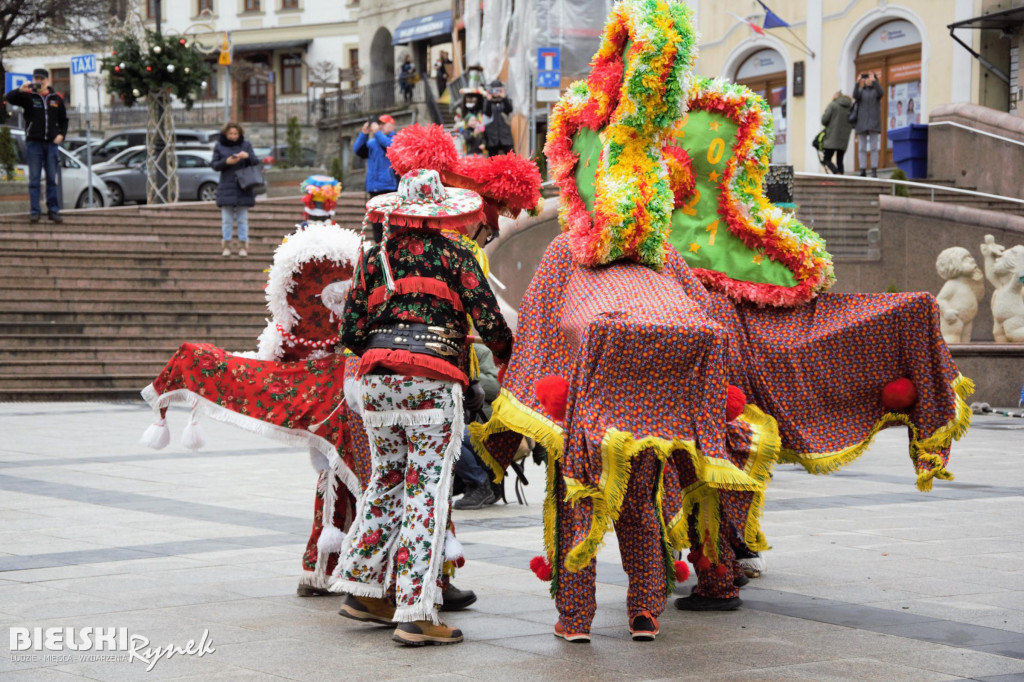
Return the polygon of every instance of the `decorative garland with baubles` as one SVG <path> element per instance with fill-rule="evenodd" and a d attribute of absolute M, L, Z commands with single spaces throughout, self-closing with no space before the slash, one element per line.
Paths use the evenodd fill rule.
<path fill-rule="evenodd" d="M 116 94 L 125 106 L 131 107 L 140 99 L 151 93 L 163 91 L 173 94 L 190 110 L 207 85 L 207 80 L 212 74 L 201 54 L 186 38 L 178 35 L 163 35 L 146 29 L 144 44 L 140 44 L 139 37 L 130 34 L 117 39 L 112 46 L 112 56 L 102 59 L 102 69 L 107 75 L 109 89 Z"/>

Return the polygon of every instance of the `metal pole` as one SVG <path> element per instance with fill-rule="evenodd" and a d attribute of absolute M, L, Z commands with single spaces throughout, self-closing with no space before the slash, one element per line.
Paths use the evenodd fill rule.
<path fill-rule="evenodd" d="M 529 156 L 532 160 L 535 152 L 537 130 L 536 121 L 536 92 L 533 72 L 529 76 L 528 98 L 529 112 L 529 135 L 530 135 L 528 148 L 529 152 Z"/>
<path fill-rule="evenodd" d="M 229 63 L 226 68 L 227 80 L 225 88 L 224 109 L 224 123 L 227 124 L 231 119 L 231 101 L 232 91 L 231 66 Z M 228 43 L 229 57 L 232 53 L 231 46 L 230 31 L 226 32 Z"/>
<path fill-rule="evenodd" d="M 83 79 L 85 99 L 86 149 L 86 161 L 88 172 L 88 182 L 87 186 L 88 196 L 88 206 L 90 209 L 94 208 L 92 163 L 91 154 L 91 136 L 89 96 L 88 81 L 88 74 L 83 73 Z"/>
<path fill-rule="evenodd" d="M 271 77 L 268 87 L 268 94 L 273 97 L 273 150 L 272 155 L 275 156 L 275 163 L 277 163 L 278 149 L 278 128 L 277 105 L 277 98 L 275 80 Z"/>
<path fill-rule="evenodd" d="M 156 177 L 160 191 L 153 192 L 155 203 L 163 204 L 167 201 L 168 178 L 168 169 L 164 152 L 165 146 L 165 141 L 159 129 L 163 125 L 164 115 L 164 100 L 161 93 L 156 103 L 157 121 L 159 122 L 157 126 L 158 130 L 157 139 L 155 145 L 157 170 Z M 162 5 L 162 0 L 155 0 L 155 30 L 158 38 L 162 37 L 161 25 Z M 155 93 L 148 93 L 151 98 Z"/>

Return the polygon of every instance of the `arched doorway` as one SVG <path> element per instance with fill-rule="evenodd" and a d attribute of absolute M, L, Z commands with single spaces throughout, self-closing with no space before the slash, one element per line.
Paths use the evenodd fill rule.
<path fill-rule="evenodd" d="M 788 158 L 788 113 L 787 68 L 783 57 L 776 49 L 766 48 L 750 54 L 737 68 L 733 81 L 747 87 L 766 100 L 771 108 L 775 135 L 775 144 L 771 163 L 785 163 Z"/>
<path fill-rule="evenodd" d="M 891 143 L 888 139 L 888 131 L 914 123 L 920 123 L 922 119 L 922 49 L 920 32 L 914 24 L 904 19 L 898 19 L 878 24 L 864 37 L 857 51 L 855 78 L 864 73 L 876 73 L 884 93 L 881 104 L 882 138 L 879 166 L 892 166 Z"/>
<path fill-rule="evenodd" d="M 370 83 L 373 84 L 391 80 L 395 78 L 395 50 L 392 44 L 392 34 L 387 28 L 381 27 L 375 33 L 371 44 L 370 59 Z"/>

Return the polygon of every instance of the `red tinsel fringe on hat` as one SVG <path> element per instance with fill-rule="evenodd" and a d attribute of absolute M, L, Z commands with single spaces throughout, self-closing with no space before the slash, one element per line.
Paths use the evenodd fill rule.
<path fill-rule="evenodd" d="M 459 156 L 452 138 L 441 126 L 432 124 L 425 126 L 414 124 L 403 129 L 394 136 L 391 144 L 388 148 L 387 155 L 396 173 L 400 176 L 412 170 L 422 169 L 435 170 L 442 175 L 454 169 L 459 160 Z"/>

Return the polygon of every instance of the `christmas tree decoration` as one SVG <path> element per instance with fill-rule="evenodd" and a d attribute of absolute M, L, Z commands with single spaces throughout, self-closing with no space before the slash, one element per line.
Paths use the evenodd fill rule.
<path fill-rule="evenodd" d="M 210 71 L 198 49 L 179 36 L 166 36 L 146 29 L 144 35 L 126 34 L 114 41 L 112 56 L 102 60 L 102 69 L 107 76 L 109 90 L 122 98 L 126 106 L 134 106 L 140 98 L 157 93 L 165 93 L 169 90 L 189 110 L 205 88 Z"/>

